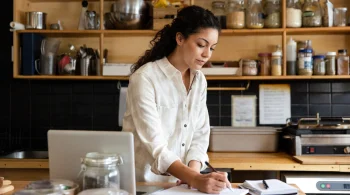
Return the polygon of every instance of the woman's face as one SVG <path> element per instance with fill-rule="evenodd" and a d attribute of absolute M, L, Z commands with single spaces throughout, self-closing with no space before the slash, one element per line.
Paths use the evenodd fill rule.
<path fill-rule="evenodd" d="M 190 35 L 187 39 L 185 39 L 181 38 L 181 34 L 177 36 L 177 40 L 185 65 L 191 69 L 197 70 L 201 69 L 204 64 L 209 60 L 215 48 L 218 41 L 218 39 L 219 33 L 217 29 L 211 28 L 204 28 L 206 29 L 201 29 L 198 33 Z"/>

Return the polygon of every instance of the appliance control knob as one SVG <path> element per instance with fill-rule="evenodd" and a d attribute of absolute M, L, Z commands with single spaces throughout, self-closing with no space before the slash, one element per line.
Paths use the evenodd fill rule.
<path fill-rule="evenodd" d="M 350 146 L 348 146 L 344 148 L 344 153 L 346 154 L 350 154 Z"/>

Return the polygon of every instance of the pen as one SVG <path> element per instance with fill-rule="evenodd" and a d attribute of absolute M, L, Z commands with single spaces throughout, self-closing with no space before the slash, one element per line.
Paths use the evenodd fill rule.
<path fill-rule="evenodd" d="M 266 190 L 267 189 L 269 188 L 269 187 L 265 180 L 262 180 Z"/>
<path fill-rule="evenodd" d="M 209 164 L 210 163 L 206 161 L 205 164 L 214 172 L 218 172 L 214 167 Z M 233 191 L 232 188 L 232 186 L 230 185 L 227 187 L 232 191 Z"/>

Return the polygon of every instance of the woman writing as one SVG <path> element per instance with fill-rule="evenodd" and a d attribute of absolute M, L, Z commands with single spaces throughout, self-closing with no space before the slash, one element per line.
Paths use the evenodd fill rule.
<path fill-rule="evenodd" d="M 209 142 L 210 129 L 208 112 L 206 104 L 207 84 L 204 74 L 199 71 L 210 58 L 217 44 L 221 25 L 211 12 L 198 6 L 189 6 L 181 9 L 171 24 L 166 26 L 156 34 L 151 43 L 151 48 L 134 64 L 129 82 L 127 100 L 127 108 L 123 121 L 123 130 L 133 132 L 135 141 L 135 155 L 136 177 L 137 181 L 154 182 L 171 182 L 186 183 L 190 186 L 207 193 L 218 193 L 229 185 L 226 174 L 222 172 L 215 172 L 207 174 L 199 173 L 206 168 L 205 161 L 208 161 L 207 150 Z"/>

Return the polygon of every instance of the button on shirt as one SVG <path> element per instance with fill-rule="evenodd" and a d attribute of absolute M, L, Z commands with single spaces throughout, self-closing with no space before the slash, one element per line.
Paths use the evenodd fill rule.
<path fill-rule="evenodd" d="M 123 131 L 129 131 L 134 133 L 136 177 L 137 181 L 154 182 L 173 182 L 177 179 L 172 176 L 165 176 L 170 165 L 176 161 L 179 160 L 187 166 L 191 159 L 202 163 L 201 171 L 206 168 L 205 161 L 208 161 L 207 150 L 209 142 L 210 129 L 208 112 L 206 104 L 207 89 L 207 83 L 202 71 L 191 70 L 190 83 L 190 89 L 188 92 L 183 83 L 181 73 L 165 57 L 154 62 L 150 62 L 142 66 L 134 73 L 130 77 L 127 95 L 127 109 L 124 115 L 123 122 Z"/>

